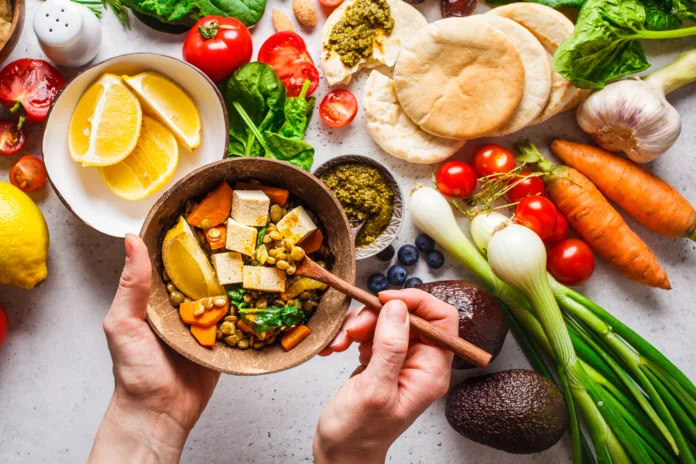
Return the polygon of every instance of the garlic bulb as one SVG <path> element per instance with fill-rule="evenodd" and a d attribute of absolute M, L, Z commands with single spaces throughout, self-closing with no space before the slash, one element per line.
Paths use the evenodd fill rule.
<path fill-rule="evenodd" d="M 681 54 L 673 63 L 642 80 L 626 80 L 613 83 L 589 96 L 578 109 L 577 120 L 580 126 L 604 149 L 624 152 L 629 158 L 638 163 L 650 162 L 664 153 L 675 143 L 681 132 L 681 118 L 676 109 L 666 100 L 665 95 L 696 79 L 696 49 Z"/>

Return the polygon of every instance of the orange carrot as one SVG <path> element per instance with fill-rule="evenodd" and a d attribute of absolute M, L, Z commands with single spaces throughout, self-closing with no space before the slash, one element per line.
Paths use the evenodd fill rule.
<path fill-rule="evenodd" d="M 597 188 L 639 222 L 659 234 L 674 238 L 686 237 L 696 241 L 696 211 L 683 196 L 663 180 L 643 169 L 631 161 L 617 156 L 600 148 L 559 139 L 554 141 L 551 146 L 552 151 L 568 165 L 585 175 Z"/>
<path fill-rule="evenodd" d="M 222 248 L 226 246 L 227 228 L 224 224 L 213 228 L 209 230 L 215 229 L 220 231 L 220 238 L 213 240 L 209 237 L 206 232 L 206 240 L 209 245 L 211 250 L 214 250 Z"/>
<path fill-rule="evenodd" d="M 248 333 L 253 334 L 255 334 L 255 332 L 248 326 L 240 320 L 240 321 L 237 322 L 237 327 L 241 330 Z"/>
<path fill-rule="evenodd" d="M 288 351 L 292 349 L 311 334 L 311 330 L 307 327 L 303 325 L 300 325 L 289 331 L 284 334 L 281 339 L 281 343 L 285 350 Z"/>
<path fill-rule="evenodd" d="M 227 314 L 229 307 L 229 303 L 227 303 L 221 307 L 214 306 L 211 310 L 204 311 L 202 315 L 196 317 L 194 314 L 195 309 L 201 305 L 201 300 L 197 300 L 180 304 L 179 309 L 180 315 L 184 323 L 205 328 L 209 327 L 215 324 L 223 317 Z"/>
<path fill-rule="evenodd" d="M 306 238 L 297 245 L 304 249 L 306 255 L 316 251 L 320 249 L 324 238 L 322 233 L 320 229 L 317 229 L 313 232 Z"/>
<path fill-rule="evenodd" d="M 192 334 L 202 346 L 206 347 L 210 347 L 214 346 L 216 339 L 216 324 L 205 328 L 191 325 L 190 329 Z"/>
<path fill-rule="evenodd" d="M 618 212 L 613 208 L 602 194 L 585 176 L 574 169 L 566 166 L 555 166 L 545 159 L 531 141 L 519 146 L 522 153 L 520 160 L 536 163 L 540 169 L 546 173 L 544 177 L 548 196 L 559 210 L 568 220 L 570 224 L 592 249 L 618 271 L 631 279 L 650 286 L 666 289 L 672 288 L 667 275 L 650 249 L 628 226 Z"/>
<path fill-rule="evenodd" d="M 268 196 L 272 203 L 277 204 L 282 206 L 286 203 L 289 196 L 289 191 L 285 189 L 274 187 L 266 186 L 259 184 L 255 184 L 238 181 L 235 185 L 235 190 L 261 190 Z"/>
<path fill-rule="evenodd" d="M 225 221 L 228 217 L 230 213 L 232 202 L 232 190 L 226 182 L 222 182 L 216 189 L 211 192 L 194 208 L 186 219 L 189 224 L 198 227 L 202 227 L 205 220 L 210 222 L 209 227 L 217 226 Z"/>

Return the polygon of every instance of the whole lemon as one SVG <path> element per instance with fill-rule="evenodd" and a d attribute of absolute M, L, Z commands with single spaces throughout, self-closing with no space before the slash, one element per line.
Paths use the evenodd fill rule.
<path fill-rule="evenodd" d="M 9 183 L 0 181 L 0 285 L 7 284 L 29 289 L 44 281 L 48 273 L 46 262 L 49 245 L 49 234 L 46 222 L 41 211 L 28 195 Z"/>

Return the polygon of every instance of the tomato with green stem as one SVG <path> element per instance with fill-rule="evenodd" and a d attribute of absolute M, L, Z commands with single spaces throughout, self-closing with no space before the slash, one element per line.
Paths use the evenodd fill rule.
<path fill-rule="evenodd" d="M 335 128 L 341 128 L 349 124 L 356 116 L 358 108 L 358 104 L 354 95 L 349 91 L 345 89 L 337 89 L 328 93 L 322 100 L 319 107 L 319 114 L 324 123 L 330 127 Z"/>
<path fill-rule="evenodd" d="M 510 172 L 516 167 L 516 161 L 513 153 L 501 146 L 493 144 L 486 144 L 479 148 L 474 155 L 473 160 L 473 167 L 476 173 L 479 178 L 499 174 Z"/>
<path fill-rule="evenodd" d="M 11 183 L 24 192 L 32 192 L 37 190 L 43 186 L 47 179 L 47 172 L 43 161 L 35 156 L 25 155 L 19 159 L 15 165 L 10 170 L 9 175 Z"/>
<path fill-rule="evenodd" d="M 549 239 L 553 234 L 556 228 L 557 218 L 557 210 L 553 203 L 547 198 L 539 196 L 529 196 L 522 199 L 517 207 L 515 214 L 515 223 L 520 224 L 533 230 L 543 240 Z"/>
<path fill-rule="evenodd" d="M 532 175 L 533 173 L 527 171 L 523 171 L 517 176 L 512 179 L 508 184 L 513 186 L 506 193 L 509 203 L 517 203 L 527 196 L 546 196 L 546 190 L 545 185 L 541 177 Z"/>
<path fill-rule="evenodd" d="M 31 123 L 39 123 L 44 121 L 55 97 L 65 84 L 65 80 L 59 71 L 45 60 L 24 58 L 14 61 L 6 65 L 0 72 L 0 102 L 14 114 L 18 114 L 19 120 L 18 126 L 21 128 L 24 122 Z"/>
<path fill-rule="evenodd" d="M 25 141 L 25 135 L 23 130 L 16 121 L 8 120 L 0 120 L 0 155 L 9 156 L 15 155 L 17 153 L 22 149 Z"/>
<path fill-rule="evenodd" d="M 564 285 L 575 286 L 585 283 L 591 276 L 594 270 L 595 261 L 593 252 L 590 248 L 584 241 L 573 238 L 569 238 L 562 241 L 548 250 L 547 255 L 547 269 L 556 280 Z"/>
<path fill-rule="evenodd" d="M 258 60 L 271 66 L 274 70 L 286 89 L 287 97 L 298 97 L 306 80 L 310 80 L 310 86 L 306 96 L 312 96 L 319 84 L 319 73 L 306 47 L 304 40 L 297 33 L 289 31 L 282 31 L 271 36 L 264 42 L 259 51 Z"/>
<path fill-rule="evenodd" d="M 446 196 L 458 198 L 465 198 L 471 196 L 475 190 L 477 185 L 477 178 L 474 169 L 467 163 L 460 161 L 449 161 L 442 165 L 438 170 L 436 176 L 436 184 L 439 191 Z"/>

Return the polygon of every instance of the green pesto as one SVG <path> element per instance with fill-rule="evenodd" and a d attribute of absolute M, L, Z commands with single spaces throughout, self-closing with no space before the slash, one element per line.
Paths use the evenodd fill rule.
<path fill-rule="evenodd" d="M 345 66 L 352 67 L 357 64 L 361 58 L 369 58 L 372 54 L 376 34 L 377 30 L 382 30 L 386 35 L 390 35 L 394 26 L 394 20 L 390 14 L 390 7 L 386 0 L 358 0 L 346 9 L 345 16 L 333 26 L 328 41 L 328 48 L 336 52 Z"/>
<path fill-rule="evenodd" d="M 374 167 L 358 164 L 346 164 L 337 166 L 321 176 L 321 180 L 332 190 L 342 205 L 346 214 L 351 221 L 366 221 L 356 239 L 356 246 L 364 246 L 373 243 L 377 238 L 388 226 L 392 218 L 394 207 L 394 193 L 381 172 Z"/>

